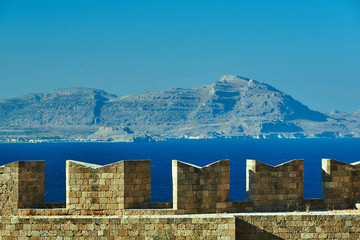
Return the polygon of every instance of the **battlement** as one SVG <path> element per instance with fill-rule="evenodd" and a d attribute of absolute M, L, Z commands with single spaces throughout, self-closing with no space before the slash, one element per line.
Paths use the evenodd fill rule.
<path fill-rule="evenodd" d="M 150 202 L 150 182 L 151 184 L 150 160 L 126 161 L 122 161 L 104 166 L 84 163 L 76 161 L 68 160 L 66 163 L 66 206 L 74 212 L 81 211 L 105 211 L 109 214 L 114 215 L 116 210 L 134 208 L 139 208 L 141 203 Z"/>
<path fill-rule="evenodd" d="M 360 196 L 360 162 L 357 162 L 349 164 L 334 160 L 330 159 L 322 159 L 322 194 L 325 201 L 328 205 L 333 205 L 339 208 L 346 208 L 353 204 Z"/>
<path fill-rule="evenodd" d="M 150 160 L 125 160 L 102 166 L 67 159 L 66 166 L 66 204 L 44 204 L 45 161 L 20 161 L 0 166 L 0 215 L 8 214 L 15 215 L 30 210 L 35 214 L 68 214 L 77 215 L 102 214 L 106 215 L 164 214 L 214 213 L 227 212 L 278 211 L 341 209 L 353 208 L 355 202 L 360 196 L 360 162 L 349 164 L 329 159 L 322 159 L 322 183 L 323 199 L 304 199 L 304 160 L 293 160 L 273 167 L 255 160 L 246 160 L 246 181 L 247 201 L 229 202 L 230 184 L 230 160 L 223 160 L 201 167 L 175 160 L 172 161 L 173 195 L 173 202 L 159 203 L 151 202 L 151 171 Z M 48 209 L 52 206 L 58 209 Z M 42 209 L 36 208 L 42 205 Z"/>
<path fill-rule="evenodd" d="M 0 167 L 0 214 L 16 214 L 19 208 L 27 208 L 32 207 L 35 203 L 44 201 L 45 168 L 45 161 L 17 161 Z"/>
<path fill-rule="evenodd" d="M 246 171 L 247 201 L 253 201 L 255 210 L 260 211 L 289 209 L 290 206 L 296 206 L 298 200 L 304 198 L 304 160 L 295 160 L 284 163 L 274 167 L 255 160 L 247 160 L 247 169 Z M 269 205 L 272 209 L 267 209 Z"/>
<path fill-rule="evenodd" d="M 200 167 L 175 160 L 173 160 L 172 165 L 173 189 L 173 209 L 186 209 L 198 210 L 205 209 L 207 210 L 216 209 L 216 204 L 220 202 L 225 202 L 229 201 L 230 181 L 230 160 L 224 160 L 213 163 L 204 167 Z"/>

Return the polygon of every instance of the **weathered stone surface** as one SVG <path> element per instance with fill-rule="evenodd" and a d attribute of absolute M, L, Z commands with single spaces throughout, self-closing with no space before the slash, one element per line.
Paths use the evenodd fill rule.
<path fill-rule="evenodd" d="M 44 201 L 44 192 L 45 170 L 45 161 L 17 161 L 0 167 L 0 214 L 16 214 L 19 208 L 27 208 Z"/>
<path fill-rule="evenodd" d="M 339 211 L 307 212 L 212 214 L 191 215 L 192 213 L 215 212 L 225 212 L 280 211 L 285 205 L 292 206 L 296 200 L 302 210 L 320 209 L 346 207 L 360 195 L 358 176 L 360 171 L 358 163 L 348 164 L 328 159 L 323 159 L 323 177 L 324 199 L 303 199 L 303 160 L 295 160 L 274 167 L 252 160 L 247 162 L 247 172 L 249 201 L 239 202 L 229 202 L 229 160 L 222 160 L 201 168 L 196 166 L 177 161 L 173 161 L 174 185 L 174 209 L 138 209 L 143 205 L 151 206 L 172 207 L 169 203 L 150 203 L 150 160 L 122 161 L 103 166 L 67 160 L 67 208 L 41 209 L 28 208 L 43 202 L 44 192 L 44 161 L 23 161 L 11 163 L 0 167 L 0 238 L 7 239 L 149 239 L 164 237 L 175 239 L 298 239 L 360 239 L 360 212 L 355 210 Z M 60 208 L 62 204 L 50 204 Z M 89 216 L 75 216 L 81 214 Z"/>
<path fill-rule="evenodd" d="M 310 213 L 290 213 L 268 214 L 236 214 L 236 239 L 302 239 L 359 239 L 360 235 L 360 217 L 359 213 L 340 213 L 312 212 Z"/>
<path fill-rule="evenodd" d="M 116 216 L 108 217 L 76 216 L 6 217 L 0 217 L 0 237 L 4 239 L 109 239 L 157 239 L 161 238 L 166 239 L 226 239 L 230 240 L 241 239 L 326 239 L 360 239 L 360 213 L 352 213 L 310 212 L 312 213 L 285 213 L 219 214 L 184 215 L 178 216 Z"/>
<path fill-rule="evenodd" d="M 247 160 L 246 171 L 247 201 L 254 201 L 254 211 L 275 211 L 273 210 L 282 211 L 289 211 L 298 210 L 299 200 L 304 199 L 304 164 L 303 160 L 294 160 L 274 167 L 255 160 Z"/>
<path fill-rule="evenodd" d="M 224 203 L 229 201 L 230 181 L 230 160 L 222 160 L 206 166 L 204 167 L 200 167 L 175 160 L 174 159 L 172 164 L 173 178 L 173 209 L 180 209 L 193 210 L 196 212 L 201 212 L 214 211 L 219 203 Z M 221 204 L 218 208 L 222 208 Z"/>
<path fill-rule="evenodd" d="M 14 217 L 10 218 L 0 217 L 0 237 L 7 239 L 15 239 L 19 237 L 26 239 L 128 239 L 168 239 L 169 236 L 172 239 L 201 239 L 205 237 L 207 239 L 235 239 L 235 218 L 232 216 L 217 217 L 212 215 L 208 216 L 202 216 L 196 215 L 194 216 L 154 216 L 94 217 L 69 216 L 55 217 Z"/>
<path fill-rule="evenodd" d="M 349 164 L 327 159 L 323 159 L 323 199 L 304 199 L 304 171 L 303 160 L 295 160 L 273 167 L 254 160 L 247 160 L 247 189 L 248 197 L 247 201 L 229 202 L 229 177 L 230 169 L 229 160 L 222 160 L 201 168 L 197 166 L 173 160 L 173 202 L 163 203 L 157 203 L 151 202 L 151 179 L 150 160 L 144 160 L 122 161 L 103 166 L 68 160 L 66 166 L 66 205 L 62 203 L 43 203 L 44 197 L 44 161 L 24 161 L 11 163 L 0 167 L 0 214 L 41 215 L 60 215 L 64 214 L 85 215 L 151 215 L 210 213 L 268 211 L 320 210 L 353 208 L 356 200 L 360 195 L 359 177 L 360 173 L 358 163 Z"/>
<path fill-rule="evenodd" d="M 150 202 L 151 180 L 150 160 L 144 160 L 122 161 L 103 166 L 93 164 L 89 164 L 76 161 L 68 160 L 66 163 L 66 195 L 67 207 L 74 213 L 88 212 L 101 212 L 109 214 L 115 214 L 116 210 L 132 208 L 139 208 L 140 204 Z"/>
<path fill-rule="evenodd" d="M 322 181 L 323 199 L 325 199 L 325 204 L 328 204 L 328 208 L 346 208 L 353 207 L 356 200 L 360 200 L 360 162 L 349 164 L 330 159 L 322 159 Z"/>

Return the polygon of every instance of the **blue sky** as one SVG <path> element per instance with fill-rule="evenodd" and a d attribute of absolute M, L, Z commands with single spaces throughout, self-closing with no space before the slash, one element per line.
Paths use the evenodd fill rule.
<path fill-rule="evenodd" d="M 235 74 L 267 83 L 290 95 L 313 109 L 329 112 L 333 109 L 350 112 L 360 109 L 360 1 L 354 0 L 275 0 L 223 1 L 202 0 L 185 0 L 177 1 L 153 0 L 149 1 L 133 0 L 102 1 L 98 0 L 0 0 L 0 99 L 13 97 L 33 92 L 43 92 L 66 87 L 88 87 L 99 88 L 119 96 L 153 90 L 162 90 L 174 87 L 190 88 L 197 85 L 211 84 L 225 74 Z"/>

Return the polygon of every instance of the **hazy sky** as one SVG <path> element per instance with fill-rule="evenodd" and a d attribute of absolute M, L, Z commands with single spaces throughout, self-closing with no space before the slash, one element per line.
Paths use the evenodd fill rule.
<path fill-rule="evenodd" d="M 235 74 L 267 83 L 290 95 L 313 109 L 327 111 L 334 109 L 350 112 L 360 109 L 360 1 L 356 0 L 282 0 L 215 1 L 207 0 L 118 0 L 114 1 L 104 0 L 0 0 L 0 99 L 13 97 L 33 92 L 43 92 L 61 88 L 77 86 L 99 88 L 119 96 L 153 90 L 162 90 L 174 87 L 190 88 L 197 85 L 211 84 L 225 74 Z"/>

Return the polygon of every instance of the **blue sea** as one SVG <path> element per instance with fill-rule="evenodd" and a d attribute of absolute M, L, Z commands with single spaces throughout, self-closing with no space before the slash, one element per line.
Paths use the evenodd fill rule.
<path fill-rule="evenodd" d="M 294 159 L 305 159 L 305 198 L 321 198 L 321 158 L 330 158 L 349 163 L 360 161 L 360 139 L 226 139 L 218 140 L 173 140 L 164 142 L 146 143 L 50 143 L 34 144 L 26 143 L 0 144 L 0 165 L 20 160 L 45 160 L 45 202 L 65 202 L 65 161 L 69 159 L 103 165 L 122 160 L 150 159 L 152 175 L 152 202 L 172 201 L 172 192 L 171 163 L 174 159 L 200 166 L 204 166 L 213 162 L 224 159 L 230 159 L 230 201 L 241 201 L 246 200 L 246 159 L 254 159 L 274 166 Z"/>

